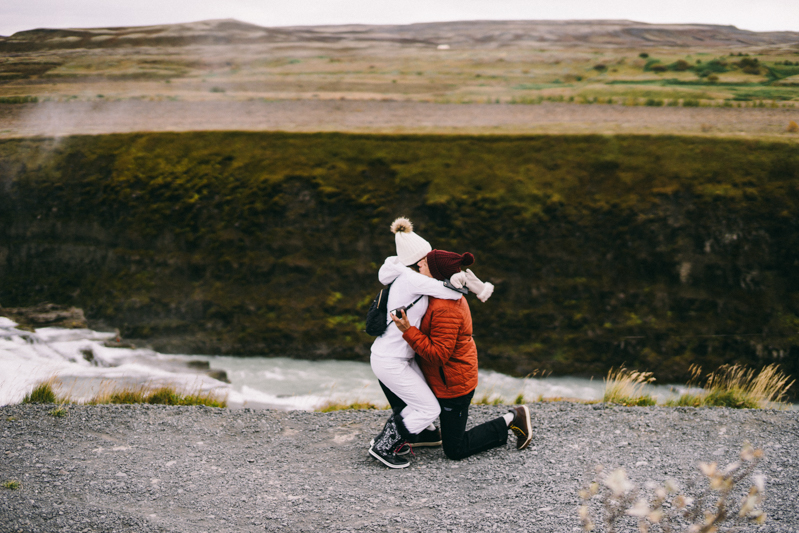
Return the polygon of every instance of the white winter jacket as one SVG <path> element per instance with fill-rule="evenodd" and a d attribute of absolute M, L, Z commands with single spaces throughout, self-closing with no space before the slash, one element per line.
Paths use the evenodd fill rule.
<path fill-rule="evenodd" d="M 456 300 L 460 299 L 462 294 L 454 290 L 444 287 L 443 282 L 416 272 L 400 262 L 397 256 L 392 256 L 387 258 L 379 270 L 378 276 L 381 283 L 387 285 L 393 282 L 389 294 L 387 305 L 388 312 L 403 306 L 408 306 L 421 296 L 421 299 L 406 313 L 411 325 L 418 327 L 428 307 L 428 296 L 445 299 Z M 371 348 L 372 356 L 410 359 L 414 358 L 414 351 L 403 338 L 402 333 L 387 314 L 385 318 L 389 325 L 384 333 L 375 340 Z"/>

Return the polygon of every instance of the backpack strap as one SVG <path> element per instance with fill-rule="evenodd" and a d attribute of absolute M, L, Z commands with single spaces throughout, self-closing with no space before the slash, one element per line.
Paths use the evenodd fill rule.
<path fill-rule="evenodd" d="M 417 299 L 412 302 L 412 303 L 405 307 L 406 315 L 407 317 L 407 311 L 411 309 L 416 303 L 418 303 L 424 295 L 420 295 Z M 390 318 L 387 326 L 391 324 L 392 320 Z"/>
<path fill-rule="evenodd" d="M 378 308 L 379 308 L 382 302 L 382 300 L 386 291 L 385 287 L 384 289 L 381 289 L 378 295 L 376 304 Z"/>
<path fill-rule="evenodd" d="M 406 311 L 412 308 L 424 295 L 420 295 L 418 298 L 409 305 L 406 307 Z"/>

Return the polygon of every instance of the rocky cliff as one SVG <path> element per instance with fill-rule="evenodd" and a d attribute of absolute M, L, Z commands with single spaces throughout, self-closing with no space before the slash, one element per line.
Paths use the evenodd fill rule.
<path fill-rule="evenodd" d="M 724 363 L 767 364 L 775 361 L 796 375 L 799 350 L 799 283 L 795 274 L 799 258 L 799 146 L 788 144 L 691 138 L 568 136 L 514 137 L 368 136 L 333 134 L 213 133 L 141 134 L 0 141 L 0 303 L 9 308 L 48 302 L 82 307 L 91 324 L 119 328 L 124 338 L 145 339 L 159 350 L 202 353 L 281 354 L 314 358 L 367 358 L 370 338 L 362 333 L 364 313 L 377 290 L 376 268 L 394 249 L 388 226 L 395 216 L 408 215 L 434 247 L 476 254 L 475 271 L 498 287 L 486 305 L 470 299 L 482 365 L 520 374 L 540 370 L 597 374 L 619 364 L 655 372 L 659 379 L 682 379 L 693 362 L 711 370 Z"/>

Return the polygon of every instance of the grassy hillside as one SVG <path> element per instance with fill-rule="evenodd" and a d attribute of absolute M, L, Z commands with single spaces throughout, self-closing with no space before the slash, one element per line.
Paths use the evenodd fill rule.
<path fill-rule="evenodd" d="M 730 362 L 760 365 L 775 362 L 797 375 L 799 312 L 799 147 L 787 144 L 690 138 L 570 136 L 510 137 L 390 136 L 212 132 L 179 134 L 142 134 L 1 141 L 0 159 L 0 304 L 19 307 L 45 301 L 82 306 L 89 320 L 120 328 L 124 337 L 149 339 L 158 349 L 202 353 L 265 354 L 366 359 L 371 338 L 362 333 L 364 311 L 379 287 L 375 272 L 385 256 L 394 253 L 388 225 L 398 215 L 408 215 L 434 247 L 476 254 L 475 271 L 498 287 L 486 305 L 470 299 L 482 365 L 522 374 L 538 369 L 595 374 L 620 363 L 654 372 L 659 379 L 683 379 L 691 362 L 710 368 Z"/>

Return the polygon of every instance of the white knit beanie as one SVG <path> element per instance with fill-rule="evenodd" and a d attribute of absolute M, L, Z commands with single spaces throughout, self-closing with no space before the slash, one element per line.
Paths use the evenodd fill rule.
<path fill-rule="evenodd" d="M 396 219 L 391 225 L 390 229 L 395 235 L 397 255 L 402 264 L 408 266 L 415 264 L 433 250 L 428 241 L 413 232 L 413 224 L 406 218 L 402 217 Z"/>

